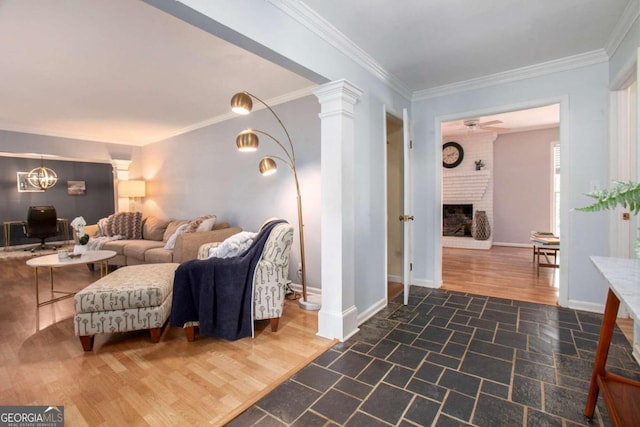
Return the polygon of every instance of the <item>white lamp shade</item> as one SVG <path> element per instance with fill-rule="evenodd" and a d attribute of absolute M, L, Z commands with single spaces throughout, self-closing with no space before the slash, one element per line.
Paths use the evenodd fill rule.
<path fill-rule="evenodd" d="M 141 180 L 128 180 L 124 181 L 119 181 L 117 187 L 118 197 L 127 197 L 131 198 L 140 197 L 145 197 L 146 191 L 146 185 L 145 181 Z"/>

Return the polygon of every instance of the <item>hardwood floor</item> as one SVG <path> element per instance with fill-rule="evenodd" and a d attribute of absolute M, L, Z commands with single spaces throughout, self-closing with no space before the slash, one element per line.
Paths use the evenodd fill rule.
<path fill-rule="evenodd" d="M 467 292 L 477 294 L 553 305 L 557 304 L 558 290 L 555 284 L 559 275 L 559 270 L 548 268 L 540 268 L 539 277 L 532 259 L 532 250 L 528 248 L 523 248 L 494 246 L 491 250 L 480 250 L 449 248 L 443 248 L 443 289 Z"/>
<path fill-rule="evenodd" d="M 478 250 L 451 248 L 443 248 L 443 289 L 508 299 L 519 300 L 552 305 L 557 305 L 559 270 L 550 268 L 541 268 L 538 276 L 532 257 L 532 250 L 528 248 L 494 246 L 489 250 Z M 618 325 L 629 341 L 633 343 L 633 321 L 629 319 L 618 319 Z"/>
<path fill-rule="evenodd" d="M 4 405 L 64 405 L 66 425 L 143 425 L 164 426 L 187 425 L 223 425 L 330 347 L 335 342 L 317 336 L 317 313 L 299 309 L 297 302 L 287 301 L 278 332 L 271 332 L 268 321 L 257 322 L 255 338 L 230 342 L 217 339 L 199 337 L 189 344 L 180 328 L 165 328 L 160 343 L 152 344 L 146 331 L 95 336 L 94 351 L 85 353 L 73 331 L 73 298 L 67 299 L 35 310 L 34 271 L 25 265 L 26 258 L 0 260 L 0 288 L 4 292 L 0 304 L 0 321 L 3 327 L 0 331 L 0 401 Z M 55 288 L 77 291 L 99 277 L 84 265 L 54 270 Z M 41 283 L 41 298 L 48 298 L 49 290 Z"/>

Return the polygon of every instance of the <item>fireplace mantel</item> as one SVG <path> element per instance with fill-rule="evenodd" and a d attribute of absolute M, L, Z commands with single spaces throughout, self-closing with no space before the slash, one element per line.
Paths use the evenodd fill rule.
<path fill-rule="evenodd" d="M 443 176 L 443 203 L 468 202 L 474 202 L 482 200 L 486 192 L 491 176 L 490 171 L 486 170 L 481 171 L 450 173 Z"/>

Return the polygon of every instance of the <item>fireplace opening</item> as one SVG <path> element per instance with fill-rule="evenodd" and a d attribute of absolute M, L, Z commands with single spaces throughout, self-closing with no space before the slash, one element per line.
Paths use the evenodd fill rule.
<path fill-rule="evenodd" d="M 473 204 L 443 204 L 443 236 L 466 236 L 471 237 L 471 231 L 473 215 Z"/>

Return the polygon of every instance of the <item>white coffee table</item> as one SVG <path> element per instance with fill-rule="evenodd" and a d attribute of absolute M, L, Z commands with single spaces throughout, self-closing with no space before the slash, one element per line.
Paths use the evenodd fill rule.
<path fill-rule="evenodd" d="M 35 269 L 35 281 L 36 301 L 37 307 L 39 307 L 59 301 L 66 298 L 72 297 L 76 292 L 59 291 L 54 289 L 53 280 L 53 269 L 82 264 L 99 264 L 100 268 L 100 276 L 102 277 L 108 273 L 108 260 L 116 256 L 116 252 L 111 250 L 98 250 L 96 251 L 87 251 L 82 253 L 80 257 L 73 258 L 59 259 L 59 254 L 53 254 L 29 259 L 26 264 Z M 41 302 L 39 296 L 39 268 L 49 268 L 50 284 L 52 293 L 59 293 L 64 295 Z"/>

